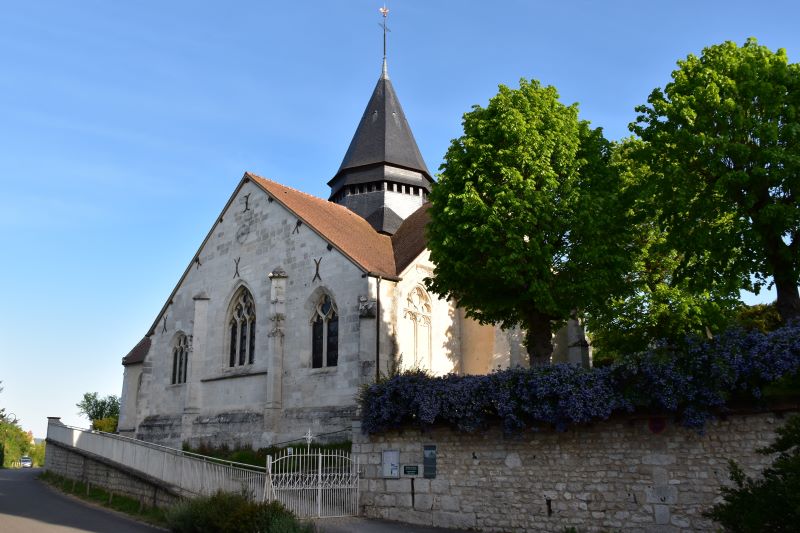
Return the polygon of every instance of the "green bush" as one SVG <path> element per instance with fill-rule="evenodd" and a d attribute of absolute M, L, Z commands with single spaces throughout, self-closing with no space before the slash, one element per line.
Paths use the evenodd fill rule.
<path fill-rule="evenodd" d="M 212 496 L 187 500 L 169 509 L 166 516 L 169 529 L 175 533 L 312 533 L 315 528 L 310 524 L 303 524 L 288 510 L 278 502 L 258 503 L 250 501 L 243 495 L 220 492 Z"/>
<path fill-rule="evenodd" d="M 92 429 L 108 433 L 112 433 L 116 432 L 118 423 L 118 418 L 112 416 L 99 419 L 92 420 Z"/>
<path fill-rule="evenodd" d="M 785 425 L 777 431 L 778 437 L 772 445 L 757 451 L 762 454 L 778 454 L 773 463 L 762 472 L 762 476 L 757 479 L 749 478 L 734 461 L 730 461 L 730 477 L 734 484 L 734 487 L 721 487 L 723 500 L 704 515 L 722 525 L 725 531 L 736 533 L 755 532 L 768 532 L 777 533 L 797 531 L 800 523 L 800 416 L 796 415 L 789 419 Z"/>
<path fill-rule="evenodd" d="M 770 304 L 760 304 L 742 307 L 735 318 L 735 322 L 745 330 L 755 329 L 765 333 L 775 330 L 782 326 L 782 322 L 779 312 L 778 314 L 776 303 Z"/>

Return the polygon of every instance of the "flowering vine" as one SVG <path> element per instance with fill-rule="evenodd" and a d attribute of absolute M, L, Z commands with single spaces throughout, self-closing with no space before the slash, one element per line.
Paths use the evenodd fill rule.
<path fill-rule="evenodd" d="M 674 414 L 683 425 L 700 431 L 715 412 L 723 411 L 732 397 L 760 398 L 764 387 L 786 376 L 796 375 L 800 369 L 800 323 L 796 322 L 769 333 L 731 329 L 711 340 L 687 339 L 678 347 L 658 346 L 646 352 L 628 356 L 610 366 L 588 369 L 562 364 L 541 368 L 499 370 L 487 375 L 432 377 L 421 371 L 409 371 L 364 388 L 359 399 L 362 410 L 362 432 L 372 434 L 407 426 L 428 427 L 443 422 L 465 432 L 474 432 L 499 422 L 507 434 L 547 425 L 563 431 L 568 425 L 606 419 L 614 413 L 639 409 Z"/>

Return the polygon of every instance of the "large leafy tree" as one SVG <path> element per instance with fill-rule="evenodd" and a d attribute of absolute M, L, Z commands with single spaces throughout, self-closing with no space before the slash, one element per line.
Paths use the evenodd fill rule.
<path fill-rule="evenodd" d="M 631 251 L 632 262 L 630 270 L 624 277 L 627 289 L 600 306 L 588 309 L 587 324 L 591 334 L 595 362 L 612 360 L 621 355 L 643 351 L 657 342 L 677 342 L 689 335 L 693 336 L 719 333 L 725 328 L 741 306 L 739 291 L 711 281 L 703 290 L 693 290 L 687 280 L 675 275 L 681 263 L 681 254 L 669 245 L 659 218 L 659 208 L 648 185 L 651 178 L 651 169 L 635 156 L 646 147 L 641 140 L 630 138 L 613 145 L 611 163 L 613 170 L 620 176 L 625 203 L 631 210 L 628 220 L 632 230 Z"/>
<path fill-rule="evenodd" d="M 533 366 L 546 364 L 552 354 L 552 327 L 587 305 L 599 305 L 619 288 L 630 256 L 624 245 L 629 241 L 621 235 L 626 228 L 618 201 L 618 178 L 608 167 L 609 145 L 599 129 L 591 129 L 586 121 L 579 120 L 577 105 L 562 105 L 555 88 L 522 79 L 518 90 L 502 86 L 486 107 L 476 106 L 463 117 L 464 135 L 453 141 L 446 154 L 439 180 L 432 190 L 428 242 L 435 268 L 434 276 L 426 281 L 428 288 L 442 296 L 454 298 L 469 316 L 483 323 L 499 323 L 508 328 L 519 324 L 526 330 L 526 346 Z"/>
<path fill-rule="evenodd" d="M 652 170 L 651 186 L 669 244 L 682 254 L 676 274 L 698 291 L 707 288 L 709 281 L 732 288 L 758 289 L 773 279 L 777 292 L 777 307 L 784 321 L 800 315 L 800 299 L 798 295 L 800 211 L 797 204 L 800 191 L 800 64 L 790 64 L 783 48 L 774 53 L 751 38 L 741 48 L 731 41 L 706 48 L 700 58 L 692 55 L 681 61 L 665 88 L 652 91 L 647 104 L 636 108 L 640 115 L 631 127 L 646 143 L 645 157 Z"/>

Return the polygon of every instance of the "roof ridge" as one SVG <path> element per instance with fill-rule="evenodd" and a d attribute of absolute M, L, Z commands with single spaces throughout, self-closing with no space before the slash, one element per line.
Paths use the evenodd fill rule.
<path fill-rule="evenodd" d="M 361 216 L 344 206 L 299 190 L 253 173 L 247 170 L 245 174 L 251 178 L 265 181 L 296 193 L 318 202 L 324 203 L 326 205 L 335 206 L 336 209 L 343 213 L 364 220 Z"/>

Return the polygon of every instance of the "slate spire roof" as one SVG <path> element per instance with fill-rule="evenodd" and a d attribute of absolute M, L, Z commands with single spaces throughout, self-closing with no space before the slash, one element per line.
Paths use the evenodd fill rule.
<path fill-rule="evenodd" d="M 343 187 L 356 183 L 364 183 L 363 170 L 388 166 L 413 171 L 419 174 L 414 184 L 430 190 L 430 185 L 433 181 L 422 157 L 388 74 L 384 58 L 382 72 L 338 171 L 328 184 L 332 189 L 332 199 Z"/>

